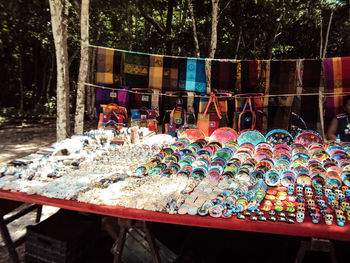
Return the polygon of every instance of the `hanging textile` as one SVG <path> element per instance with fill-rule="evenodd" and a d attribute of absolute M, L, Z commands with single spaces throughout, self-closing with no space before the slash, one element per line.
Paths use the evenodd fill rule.
<path fill-rule="evenodd" d="M 124 66 L 125 84 L 131 88 L 147 88 L 148 86 L 149 62 L 149 55 L 142 54 L 138 53 L 129 52 L 125 52 L 123 53 L 124 59 Z"/>
<path fill-rule="evenodd" d="M 284 61 L 271 61 L 270 70 L 270 80 L 269 93 L 270 95 L 287 94 L 295 94 L 296 90 L 296 60 L 288 60 Z M 294 97 L 293 96 L 283 97 L 270 97 L 268 100 L 268 109 L 267 113 L 268 125 L 269 130 L 274 129 L 284 129 L 288 130 L 290 115 Z M 263 111 L 266 112 L 266 109 Z"/>
<path fill-rule="evenodd" d="M 233 61 L 229 60 L 214 60 L 211 64 L 211 88 L 214 90 L 235 92 L 237 73 L 237 63 Z"/>
<path fill-rule="evenodd" d="M 162 80 L 163 91 L 177 91 L 178 89 L 178 76 L 179 72 L 178 67 L 178 59 L 174 57 L 164 57 L 163 60 L 163 82 Z"/>
<path fill-rule="evenodd" d="M 324 76 L 325 93 L 335 93 L 350 92 L 350 57 L 344 57 L 342 58 L 339 57 L 335 58 L 326 58 L 323 60 Z M 334 116 L 342 112 L 342 100 L 346 95 L 343 96 L 339 95 L 334 95 L 334 97 L 326 97 L 325 110 L 325 127 L 327 128 L 330 122 Z"/>
<path fill-rule="evenodd" d="M 240 75 L 239 73 L 241 83 L 240 87 L 242 93 L 265 93 L 267 84 L 267 79 L 266 81 L 267 76 L 266 72 L 267 72 L 268 65 L 271 61 L 261 60 L 251 60 L 247 61 L 241 61 L 240 64 Z"/>
<path fill-rule="evenodd" d="M 193 91 L 200 93 L 206 93 L 206 80 L 205 63 L 205 59 L 195 58 L 179 58 L 179 90 Z"/>
<path fill-rule="evenodd" d="M 307 59 L 301 61 L 300 66 L 297 70 L 299 77 L 302 81 L 299 84 L 301 88 L 301 94 L 310 93 L 318 93 L 320 88 L 322 65 L 322 59 Z M 299 114 L 302 119 L 306 122 L 308 129 L 317 130 L 317 125 L 319 117 L 319 95 L 313 96 L 301 96 L 300 103 L 300 110 Z"/>
<path fill-rule="evenodd" d="M 148 85 L 150 89 L 162 90 L 163 74 L 163 56 L 161 55 L 150 55 L 149 58 L 149 85 Z"/>
<path fill-rule="evenodd" d="M 122 52 L 103 48 L 97 48 L 97 60 L 96 74 L 95 79 L 96 83 L 113 84 L 121 84 L 122 68 Z"/>

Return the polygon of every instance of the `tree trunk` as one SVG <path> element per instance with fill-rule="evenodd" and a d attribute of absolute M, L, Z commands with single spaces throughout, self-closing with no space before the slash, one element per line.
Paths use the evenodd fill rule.
<path fill-rule="evenodd" d="M 133 31 L 133 27 L 132 14 L 131 10 L 132 4 L 132 0 L 128 0 L 127 9 L 127 20 L 128 38 L 128 50 L 130 50 L 131 52 L 133 45 L 133 37 L 132 39 Z"/>
<path fill-rule="evenodd" d="M 200 57 L 200 52 L 198 39 L 196 27 L 196 20 L 194 12 L 193 7 L 191 0 L 187 0 L 189 10 L 191 15 L 192 21 L 193 33 L 195 48 L 195 57 Z"/>
<path fill-rule="evenodd" d="M 66 138 L 69 134 L 69 82 L 68 61 L 67 38 L 67 28 L 68 6 L 68 0 L 49 0 L 51 16 L 52 29 L 56 52 L 57 78 L 57 130 L 56 132 L 58 141 Z"/>
<path fill-rule="evenodd" d="M 331 24 L 332 22 L 334 12 L 332 11 L 330 15 L 329 21 L 326 34 L 324 48 L 322 58 L 325 58 L 327 49 L 329 36 Z"/>
<path fill-rule="evenodd" d="M 320 52 L 319 57 L 322 58 L 323 46 L 323 21 L 321 16 L 320 32 Z"/>
<path fill-rule="evenodd" d="M 235 58 L 237 61 L 239 49 L 241 41 L 242 34 L 242 30 L 240 30 L 239 37 L 238 37 L 236 49 L 235 54 Z"/>
<path fill-rule="evenodd" d="M 219 0 L 212 0 L 212 11 L 211 16 L 212 20 L 211 27 L 211 37 L 209 49 L 209 58 L 214 58 L 217 46 L 217 32 L 218 18 L 218 14 Z"/>
<path fill-rule="evenodd" d="M 166 36 L 165 34 L 166 40 L 166 53 L 167 55 L 171 55 L 172 53 L 172 39 L 171 35 L 173 16 L 173 10 L 175 1 L 173 0 L 169 0 L 168 3 L 167 15 L 166 26 L 166 31 L 165 29 Z"/>
<path fill-rule="evenodd" d="M 85 84 L 88 76 L 89 52 L 88 46 L 89 42 L 89 33 L 88 29 L 89 21 L 89 0 L 82 0 L 81 5 L 81 14 L 80 18 L 81 34 L 81 49 L 80 64 L 78 80 L 77 93 L 76 110 L 75 119 L 74 134 L 82 134 L 84 129 L 84 123 L 85 101 Z"/>
<path fill-rule="evenodd" d="M 54 68 L 55 64 L 54 55 L 53 51 L 51 51 L 51 65 L 49 73 L 49 76 L 46 88 L 46 101 L 48 104 L 49 106 L 50 102 L 50 92 L 51 84 L 53 76 Z"/>
<path fill-rule="evenodd" d="M 19 66 L 18 64 L 19 70 L 19 78 L 20 94 L 20 114 L 23 115 L 24 111 L 24 93 L 23 76 L 23 69 L 22 54 L 20 49 L 19 51 L 19 60 L 18 58 Z"/>

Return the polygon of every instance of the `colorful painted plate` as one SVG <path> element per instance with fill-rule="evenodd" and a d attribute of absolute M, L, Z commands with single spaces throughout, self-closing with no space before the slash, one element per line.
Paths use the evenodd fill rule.
<path fill-rule="evenodd" d="M 184 131 L 183 131 L 180 136 L 180 138 L 187 138 L 190 142 L 194 142 L 200 140 L 205 140 L 205 134 L 199 129 L 189 129 Z"/>
<path fill-rule="evenodd" d="M 209 142 L 214 141 L 220 141 L 222 145 L 223 145 L 230 141 L 237 141 L 238 137 L 238 136 L 237 132 L 233 129 L 228 127 L 224 127 L 217 129 L 213 132 L 209 138 Z"/>
<path fill-rule="evenodd" d="M 239 136 L 237 141 L 240 147 L 242 144 L 249 143 L 255 146 L 259 144 L 259 143 L 266 142 L 264 135 L 262 135 L 259 131 L 253 130 L 245 130 L 247 131 L 242 131 L 242 132 Z"/>
<path fill-rule="evenodd" d="M 288 131 L 281 129 L 275 129 L 273 130 L 272 130 L 266 134 L 266 142 L 273 146 L 277 145 L 278 144 L 284 144 L 291 145 L 293 142 L 293 137 Z"/>
<path fill-rule="evenodd" d="M 317 132 L 310 130 L 306 130 L 298 133 L 295 137 L 294 142 L 297 143 L 303 144 L 306 148 L 307 147 L 312 143 L 323 144 L 323 140 L 321 136 Z"/>

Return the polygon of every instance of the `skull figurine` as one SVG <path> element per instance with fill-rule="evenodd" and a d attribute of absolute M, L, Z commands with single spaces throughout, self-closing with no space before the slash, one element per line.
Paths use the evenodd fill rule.
<path fill-rule="evenodd" d="M 350 221 L 350 211 L 347 211 L 346 213 L 348 221 Z"/>
<path fill-rule="evenodd" d="M 325 204 L 325 201 L 323 200 L 319 200 L 318 199 L 317 204 L 319 208 L 323 208 Z"/>
<path fill-rule="evenodd" d="M 320 189 L 315 189 L 315 195 L 318 196 L 322 196 L 322 190 Z"/>
<path fill-rule="evenodd" d="M 338 195 L 342 193 L 340 189 L 337 189 L 333 192 L 335 193 L 335 197 L 337 198 L 340 196 Z"/>
<path fill-rule="evenodd" d="M 314 207 L 315 205 L 315 201 L 312 199 L 308 199 L 310 200 L 307 200 L 308 207 Z"/>
<path fill-rule="evenodd" d="M 339 202 L 337 200 L 333 200 L 331 203 L 331 206 L 333 210 L 338 209 L 339 205 Z"/>
<path fill-rule="evenodd" d="M 311 215 L 312 217 L 312 221 L 314 224 L 318 224 L 320 220 L 320 216 L 321 218 L 320 214 L 316 213 L 315 213 Z"/>
<path fill-rule="evenodd" d="M 341 202 L 341 207 L 344 212 L 345 208 L 349 206 L 350 205 L 349 202 L 343 202 L 345 201 Z"/>
<path fill-rule="evenodd" d="M 341 192 L 338 196 L 338 201 L 341 202 L 346 201 L 345 195 L 342 193 Z"/>
<path fill-rule="evenodd" d="M 298 193 L 302 194 L 303 192 L 303 187 L 301 186 L 297 186 L 296 189 L 296 193 Z"/>
<path fill-rule="evenodd" d="M 313 195 L 313 193 L 311 192 L 306 192 L 305 195 L 305 199 L 307 200 L 312 199 Z"/>
<path fill-rule="evenodd" d="M 288 187 L 288 195 L 293 195 L 294 191 L 294 185 L 292 184 L 291 183 Z"/>
<path fill-rule="evenodd" d="M 311 192 L 312 194 L 312 188 L 310 187 L 305 187 L 304 192 L 305 190 L 305 193 Z"/>
<path fill-rule="evenodd" d="M 332 194 L 332 190 L 328 188 L 326 189 L 325 190 L 325 196 L 328 197 L 331 192 Z"/>
<path fill-rule="evenodd" d="M 328 205 L 331 205 L 332 201 L 336 200 L 335 199 L 335 194 L 334 193 L 330 193 L 328 196 L 327 202 L 328 200 Z"/>
<path fill-rule="evenodd" d="M 301 213 L 305 213 L 305 205 L 301 203 L 298 203 L 297 206 L 297 212 Z"/>
<path fill-rule="evenodd" d="M 327 225 L 331 225 L 333 221 L 333 215 L 329 214 L 326 214 L 325 217 L 325 222 Z"/>
<path fill-rule="evenodd" d="M 313 216 L 311 215 L 316 213 L 316 208 L 314 207 L 308 207 L 308 211 L 310 216 Z"/>
<path fill-rule="evenodd" d="M 338 226 L 344 226 L 345 222 L 345 217 L 341 215 L 337 216 L 337 222 Z"/>
<path fill-rule="evenodd" d="M 345 191 L 349 189 L 349 187 L 344 185 L 344 186 L 341 187 L 342 192 L 345 193 Z"/>
<path fill-rule="evenodd" d="M 305 214 L 301 212 L 298 212 L 296 215 L 296 220 L 298 223 L 302 223 L 304 220 Z"/>
<path fill-rule="evenodd" d="M 344 193 L 347 199 L 348 198 L 350 197 L 350 190 L 348 189 L 344 191 Z"/>
<path fill-rule="evenodd" d="M 337 209 L 338 210 L 335 210 L 336 217 L 337 216 L 343 216 L 344 214 L 342 210 Z"/>

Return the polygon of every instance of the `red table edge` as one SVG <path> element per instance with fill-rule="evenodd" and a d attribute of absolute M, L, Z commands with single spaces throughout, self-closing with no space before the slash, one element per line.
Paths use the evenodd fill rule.
<path fill-rule="evenodd" d="M 346 221 L 346 226 L 342 227 L 337 226 L 335 220 L 331 226 L 328 226 L 323 222 L 319 224 L 314 224 L 310 222 L 291 224 L 279 222 L 257 222 L 249 220 L 214 218 L 207 216 L 206 217 L 187 215 L 171 214 L 149 211 L 138 209 L 115 206 L 98 205 L 69 200 L 58 199 L 35 195 L 29 195 L 24 193 L 7 191 L 0 189 L 0 198 L 37 204 L 52 206 L 64 209 L 85 212 L 129 219 L 162 223 L 200 227 L 241 231 L 295 236 L 320 238 L 344 241 L 350 241 L 350 223 Z"/>

